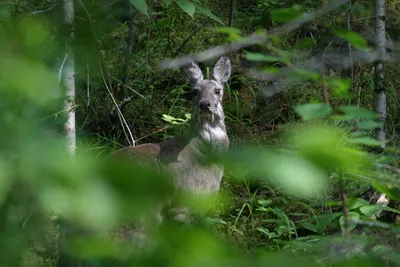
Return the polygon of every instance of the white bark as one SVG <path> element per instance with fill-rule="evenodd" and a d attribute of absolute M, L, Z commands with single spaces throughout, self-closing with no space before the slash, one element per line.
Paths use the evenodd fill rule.
<path fill-rule="evenodd" d="M 376 129 L 376 137 L 377 141 L 386 142 L 386 125 L 385 127 L 386 117 L 386 111 L 387 107 L 386 102 L 386 89 L 384 86 L 384 66 L 383 61 L 378 61 L 375 66 L 375 81 L 376 103 L 376 111 L 380 117 L 380 121 L 384 123 L 382 127 Z M 376 0 L 375 13 L 375 32 L 376 48 L 380 58 L 384 58 L 386 51 L 385 21 L 385 0 Z M 385 149 L 385 144 L 380 147 Z"/>
<path fill-rule="evenodd" d="M 63 80 L 66 91 L 66 97 L 64 105 L 64 109 L 68 112 L 66 125 L 65 126 L 66 130 L 68 147 L 68 151 L 73 155 L 75 154 L 76 144 L 76 138 L 75 115 L 74 107 L 75 103 L 75 83 L 74 74 L 75 70 L 74 61 L 74 57 L 70 42 L 66 44 L 66 48 L 67 58 L 65 63 L 64 72 L 64 80 Z M 63 0 L 64 20 L 66 27 L 70 32 L 70 40 L 71 42 L 74 36 L 73 32 L 74 12 L 74 4 L 73 0 Z"/>

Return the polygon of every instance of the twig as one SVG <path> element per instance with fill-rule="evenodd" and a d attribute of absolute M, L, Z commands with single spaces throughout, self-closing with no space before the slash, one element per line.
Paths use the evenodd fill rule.
<path fill-rule="evenodd" d="M 200 62 L 212 59 L 223 55 L 230 52 L 236 51 L 249 46 L 263 43 L 269 40 L 269 37 L 264 34 L 251 34 L 250 36 L 246 37 L 239 41 L 226 44 L 210 48 L 199 53 L 185 56 L 178 58 L 174 59 L 166 60 L 160 63 L 159 66 L 162 69 L 171 69 L 181 67 L 185 65 L 194 60 L 195 61 Z M 280 27 L 274 29 L 269 32 L 269 36 L 279 36 L 289 31 L 295 30 L 303 25 L 336 9 L 340 7 L 350 0 L 336 0 L 331 2 L 326 7 L 316 11 L 312 12 L 306 13 L 299 18 L 287 23 Z"/>
<path fill-rule="evenodd" d="M 229 21 L 229 27 L 232 27 L 233 26 L 234 14 L 236 6 L 236 0 L 230 0 L 230 6 Z"/>
<path fill-rule="evenodd" d="M 123 127 L 122 127 L 126 137 L 130 146 L 134 146 L 135 144 L 135 139 L 134 139 L 131 131 L 121 111 L 119 108 L 117 103 L 110 89 L 109 88 L 107 83 L 105 79 L 104 73 L 102 69 L 102 67 L 100 67 L 101 72 L 104 84 L 105 84 L 106 89 L 110 96 L 114 104 L 116 109 L 119 116 L 119 118 Z M 129 134 L 130 140 L 128 137 L 125 131 L 125 127 Z"/>
<path fill-rule="evenodd" d="M 350 92 L 353 92 L 354 76 L 354 65 L 352 57 L 352 46 L 350 42 L 348 40 L 348 50 L 349 56 L 351 63 L 350 62 L 351 74 L 351 79 Z M 352 16 L 351 12 L 352 6 L 352 1 L 350 0 L 349 2 L 349 6 L 347 14 L 347 26 L 349 33 L 351 30 L 351 22 Z"/>
<path fill-rule="evenodd" d="M 330 105 L 329 95 L 326 81 L 325 76 L 325 75 L 323 72 L 321 75 L 322 89 L 323 87 L 324 100 L 327 105 Z"/>
<path fill-rule="evenodd" d="M 59 3 L 55 3 L 54 5 L 46 9 L 37 11 L 34 11 L 29 14 L 33 15 L 36 15 L 42 13 L 48 12 L 55 8 L 58 4 Z"/>
<path fill-rule="evenodd" d="M 86 107 L 87 109 L 90 105 L 90 68 L 88 62 L 87 65 L 87 102 Z"/>
<path fill-rule="evenodd" d="M 348 212 L 349 214 L 348 206 L 347 195 L 344 190 L 343 185 L 343 180 L 341 183 L 341 196 L 343 204 L 343 210 L 345 225 L 345 229 L 344 234 L 347 241 L 349 238 L 349 223 Z"/>
<path fill-rule="evenodd" d="M 63 60 L 60 66 L 59 72 L 58 73 L 57 88 L 57 89 L 59 88 L 62 77 L 63 70 L 68 57 L 68 53 L 66 52 Z"/>
<path fill-rule="evenodd" d="M 322 56 L 322 62 L 321 75 L 321 79 L 323 91 L 325 103 L 329 105 L 330 105 L 329 96 L 326 80 L 325 75 L 325 71 L 324 62 L 326 55 L 326 53 L 329 48 L 332 44 L 335 39 L 335 36 L 330 42 L 326 48 L 325 49 Z"/>
<path fill-rule="evenodd" d="M 306 69 L 309 71 L 316 71 L 320 72 L 322 68 L 323 70 L 326 64 L 333 61 L 337 61 L 338 67 L 347 68 L 351 63 L 347 55 L 342 56 L 335 54 L 326 54 L 324 60 L 323 66 L 319 59 L 321 55 L 314 56 L 307 60 L 296 65 L 298 66 L 281 68 L 278 73 L 268 73 L 264 71 L 253 69 L 248 70 L 246 74 L 254 79 L 261 80 L 267 80 L 272 82 L 272 84 L 268 85 L 265 90 L 267 91 L 272 91 L 276 93 L 284 88 L 286 84 L 294 81 L 290 75 L 296 72 L 298 68 Z M 358 51 L 353 54 L 353 61 L 361 63 L 362 62 L 366 62 L 371 63 L 379 59 L 380 60 L 387 61 L 389 62 L 395 60 L 386 54 L 384 58 L 380 58 L 379 52 L 373 51 L 369 52 L 365 51 Z"/>
<path fill-rule="evenodd" d="M 375 164 L 377 167 L 387 169 L 394 173 L 399 174 L 400 174 L 400 169 L 399 169 L 387 164 Z"/>
<path fill-rule="evenodd" d="M 123 95 L 125 98 L 126 90 L 126 86 L 128 78 L 129 68 L 129 64 L 132 56 L 133 42 L 134 33 L 133 22 L 133 18 L 132 5 L 129 1 L 125 1 L 128 3 L 129 7 L 129 17 L 126 22 L 128 26 L 128 35 L 125 40 L 126 49 L 125 50 L 125 61 L 123 67 L 123 75 L 121 80 L 124 87 Z"/>
<path fill-rule="evenodd" d="M 390 225 L 388 224 L 377 221 L 373 221 L 355 220 L 350 220 L 350 222 L 354 223 L 354 224 L 370 226 L 371 227 L 377 227 L 386 229 L 390 229 Z"/>

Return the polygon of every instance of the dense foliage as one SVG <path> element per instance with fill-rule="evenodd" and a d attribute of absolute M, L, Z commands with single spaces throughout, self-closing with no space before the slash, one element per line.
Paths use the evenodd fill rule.
<path fill-rule="evenodd" d="M 375 54 L 374 25 L 375 3 L 366 0 L 340 1 L 343 5 L 330 9 L 329 1 L 251 0 L 212 1 L 180 0 L 74 0 L 73 40 L 64 22 L 64 0 L 6 0 L 0 3 L 0 201 L 0 265 L 7 266 L 192 266 L 200 265 L 229 266 L 267 265 L 272 266 L 399 266 L 400 212 L 399 145 L 398 56 L 400 1 L 386 0 L 387 59 Z M 135 143 L 158 142 L 180 134 L 190 124 L 191 94 L 178 67 L 160 68 L 168 60 L 190 54 L 194 55 L 212 47 L 233 42 L 244 44 L 251 33 L 263 40 L 226 53 L 232 61 L 232 75 L 225 89 L 224 106 L 231 150 L 208 160 L 222 162 L 227 167 L 218 199 L 199 199 L 188 196 L 181 196 L 200 215 L 190 228 L 167 220 L 160 228 L 154 227 L 150 218 L 148 224 L 152 242 L 146 249 L 136 249 L 127 237 L 140 216 L 147 215 L 157 201 L 164 201 L 175 193 L 171 184 L 153 170 L 137 165 L 113 161 L 108 156 L 113 150 Z M 76 155 L 72 157 L 66 149 L 64 126 L 68 110 L 63 110 L 66 89 L 63 80 L 67 44 L 72 46 L 75 63 L 75 101 L 77 144 Z M 384 62 L 384 87 L 387 95 L 386 120 L 382 122 L 375 112 L 376 79 L 374 75 L 375 63 Z M 387 133 L 385 146 L 374 138 L 374 130 L 385 126 Z M 209 59 L 198 62 L 208 76 L 216 58 L 209 55 Z M 390 200 L 388 205 L 381 205 L 384 196 Z"/>

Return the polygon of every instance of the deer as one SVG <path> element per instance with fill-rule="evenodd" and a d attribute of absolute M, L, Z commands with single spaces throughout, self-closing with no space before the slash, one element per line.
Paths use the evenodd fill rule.
<path fill-rule="evenodd" d="M 224 170 L 223 164 L 217 163 L 203 164 L 198 161 L 199 157 L 215 152 L 226 152 L 229 148 L 229 140 L 225 124 L 225 117 L 222 103 L 225 84 L 229 79 L 231 74 L 231 63 L 228 57 L 222 56 L 216 62 L 211 72 L 210 79 L 205 79 L 199 65 L 192 61 L 180 69 L 186 81 L 190 85 L 192 93 L 192 105 L 190 125 L 181 135 L 159 143 L 149 143 L 122 148 L 114 152 L 113 155 L 125 157 L 152 165 L 160 172 L 168 172 L 172 174 L 174 187 L 178 191 L 189 192 L 193 194 L 215 194 L 219 192 Z M 186 223 L 190 222 L 190 212 L 187 207 L 174 207 L 169 210 L 174 220 Z M 161 213 L 161 208 L 167 204 L 163 203 L 159 208 L 156 216 L 159 224 L 164 220 Z"/>

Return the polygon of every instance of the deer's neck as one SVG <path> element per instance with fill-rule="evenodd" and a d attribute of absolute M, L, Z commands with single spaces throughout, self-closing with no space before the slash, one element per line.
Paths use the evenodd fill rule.
<path fill-rule="evenodd" d="M 208 120 L 202 121 L 195 118 L 192 122 L 191 137 L 194 142 L 199 145 L 203 144 L 208 145 L 212 150 L 217 151 L 223 151 L 227 149 L 229 145 L 229 140 L 227 134 L 226 127 L 224 121 L 224 116 L 217 118 L 213 121 Z"/>

